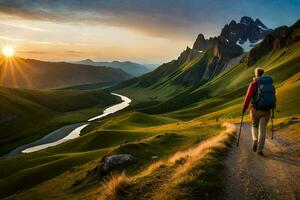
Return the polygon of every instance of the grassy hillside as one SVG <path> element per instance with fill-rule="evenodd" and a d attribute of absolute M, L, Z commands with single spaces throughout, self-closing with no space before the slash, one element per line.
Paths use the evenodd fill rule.
<path fill-rule="evenodd" d="M 242 102 L 241 98 L 244 94 L 248 85 L 252 80 L 254 70 L 257 66 L 265 69 L 266 75 L 270 75 L 278 86 L 286 80 L 299 72 L 298 62 L 299 63 L 299 27 L 300 21 L 289 28 L 286 27 L 285 31 L 289 33 L 289 37 L 279 35 L 269 43 L 263 42 L 245 55 L 237 65 L 226 69 L 212 79 L 204 82 L 200 82 L 185 86 L 177 85 L 172 82 L 182 76 L 182 73 L 197 73 L 206 70 L 207 63 L 205 60 L 209 59 L 210 49 L 200 55 L 195 57 L 189 62 L 182 65 L 178 68 L 174 68 L 173 62 L 163 65 L 153 72 L 145 75 L 137 79 L 130 80 L 120 85 L 119 88 L 115 88 L 118 92 L 126 94 L 137 100 L 136 105 L 132 105 L 132 109 L 138 109 L 143 112 L 151 114 L 159 114 L 173 111 L 179 114 L 176 110 L 196 106 L 195 104 L 203 105 L 204 109 L 215 108 L 209 106 L 214 106 L 217 104 L 221 104 L 232 100 L 236 102 L 239 97 Z M 253 60 L 253 53 L 262 48 L 265 52 L 263 57 L 257 58 L 255 63 L 249 66 L 249 60 Z M 277 28 L 274 33 L 280 32 L 283 28 Z M 146 79 L 148 84 L 145 86 L 141 85 Z M 283 46 L 277 46 L 280 40 Z M 204 111 L 202 108 L 204 114 L 211 110 Z M 151 85 L 151 77 L 154 78 Z M 159 77 L 158 81 L 154 77 Z M 138 105 L 142 102 L 142 107 Z M 192 116 L 194 112 L 190 112 Z M 163 73 L 165 70 L 167 73 Z"/>
<path fill-rule="evenodd" d="M 222 168 L 222 158 L 232 140 L 231 133 L 235 131 L 233 125 L 223 122 L 239 122 L 243 98 L 249 84 L 252 80 L 253 72 L 256 67 L 261 67 L 265 69 L 265 74 L 273 77 L 277 93 L 277 109 L 275 123 L 276 130 L 285 127 L 294 126 L 291 138 L 296 136 L 296 131 L 299 126 L 299 110 L 300 56 L 299 27 L 287 29 L 288 37 L 276 38 L 269 43 L 264 42 L 254 48 L 254 52 L 264 50 L 263 56 L 252 58 L 251 52 L 243 57 L 240 62 L 206 81 L 197 81 L 191 85 L 175 84 L 178 78 L 205 68 L 211 51 L 209 50 L 178 67 L 175 60 L 163 65 L 153 72 L 125 82 L 118 86 L 111 88 L 118 92 L 131 97 L 133 101 L 131 106 L 124 112 L 112 115 L 98 122 L 94 122 L 83 130 L 82 136 L 57 146 L 33 153 L 18 156 L 0 161 L 0 171 L 6 171 L 0 175 L 0 196 L 9 199 L 75 199 L 79 198 L 86 199 L 193 199 L 197 198 L 206 199 L 214 199 L 222 195 L 222 178 L 219 173 Z M 95 169 L 101 157 L 120 153 L 128 153 L 137 158 L 136 162 L 123 168 L 126 172 L 105 177 L 98 175 Z M 63 104 L 57 108 L 50 103 L 45 103 L 42 98 L 32 98 L 34 106 L 37 102 L 47 110 L 62 112 L 69 109 Z M 87 95 L 95 91 L 80 91 Z M 21 98 L 25 98 L 27 94 L 21 94 Z M 244 121 L 249 121 L 248 115 Z M 38 108 L 32 107 L 33 111 Z"/>
<path fill-rule="evenodd" d="M 0 193 L 6 196 L 22 189 L 34 187 L 19 194 L 13 195 L 8 199 L 24 199 L 41 198 L 46 194 L 48 199 L 63 198 L 75 198 L 79 196 L 89 199 L 98 197 L 104 199 L 120 198 L 129 199 L 134 196 L 144 200 L 150 196 L 157 200 L 163 196 L 171 199 L 176 197 L 191 198 L 195 195 L 217 195 L 216 190 L 222 191 L 221 179 L 216 175 L 222 167 L 220 159 L 227 147 L 213 142 L 213 149 L 207 154 L 202 152 L 187 162 L 183 160 L 175 162 L 171 160 L 181 151 L 191 147 L 197 150 L 197 144 L 215 136 L 222 130 L 219 123 L 238 120 L 242 101 L 241 95 L 246 91 L 247 80 L 252 76 L 244 76 L 237 85 L 244 81 L 246 85 L 235 90 L 198 102 L 179 110 L 158 115 L 153 115 L 137 112 L 127 113 L 98 122 L 86 128 L 83 136 L 67 143 L 35 153 L 28 155 L 23 155 L 0 162 L 0 166 L 5 169 L 14 163 L 22 162 L 23 164 L 9 170 L 6 175 L 2 177 L 0 184 L 2 189 Z M 295 74 L 288 79 L 280 81 L 276 81 L 279 113 L 276 114 L 275 124 L 279 124 L 288 117 L 296 117 L 300 114 L 297 109 L 299 98 L 295 95 L 299 88 L 299 73 L 298 68 L 293 68 L 293 65 L 288 65 Z M 116 153 L 129 153 L 139 158 L 137 163 L 128 167 L 125 175 L 115 175 L 105 181 L 93 175 L 92 170 L 97 164 L 103 155 L 115 154 Z M 226 86 L 220 83 L 240 70 L 240 74 L 246 67 L 241 64 L 231 69 L 206 85 L 207 88 L 223 90 Z M 287 65 L 278 65 L 276 71 L 273 65 L 268 67 L 267 74 L 275 70 L 272 75 L 276 77 L 276 72 L 281 72 Z M 289 54 L 285 59 L 300 57 L 293 54 Z M 282 63 L 295 63 L 292 59 Z M 41 174 L 38 178 L 32 179 L 35 174 Z M 25 180 L 27 184 L 23 184 L 20 179 Z M 56 190 L 55 196 L 51 191 Z M 151 157 L 158 156 L 158 160 Z M 255 65 L 248 70 L 252 71 Z M 215 122 L 217 117 L 220 122 Z M 193 176 L 189 176 L 192 172 Z"/>
<path fill-rule="evenodd" d="M 10 87 L 33 88 L 58 88 L 67 87 L 77 85 L 90 84 L 95 83 L 120 82 L 129 79 L 131 76 L 125 72 L 119 69 L 115 69 L 107 67 L 98 67 L 86 65 L 75 64 L 60 62 L 45 62 L 36 60 L 19 58 L 18 57 L 6 58 L 0 57 L 0 86 Z"/>
<path fill-rule="evenodd" d="M 102 112 L 103 109 L 108 106 L 114 104 L 120 100 L 109 94 L 96 90 L 81 91 L 71 90 L 36 90 L 16 89 L 0 87 L 0 125 L 0 145 L 1 143 L 0 153 L 2 154 L 16 147 L 30 142 L 37 139 L 55 129 L 67 124 L 83 121 Z"/>
<path fill-rule="evenodd" d="M 166 114 L 179 118 L 183 117 L 194 118 L 196 112 L 198 116 L 231 107 L 236 107 L 229 112 L 227 111 L 220 112 L 219 115 L 228 115 L 237 116 L 240 112 L 242 102 L 248 85 L 252 81 L 253 72 L 256 67 L 262 67 L 266 70 L 265 74 L 271 76 L 275 82 L 277 89 L 277 93 L 278 103 L 277 107 L 280 112 L 278 115 L 287 114 L 289 109 L 281 105 L 281 104 L 289 99 L 295 103 L 285 106 L 297 107 L 296 103 L 297 97 L 296 87 L 291 87 L 298 81 L 285 83 L 289 80 L 296 80 L 292 77 L 298 76 L 300 69 L 298 65 L 300 61 L 300 54 L 298 50 L 300 46 L 298 42 L 297 44 L 279 51 L 270 53 L 268 56 L 258 62 L 253 67 L 248 67 L 243 63 L 242 63 L 223 73 L 211 81 L 207 82 L 206 84 L 194 91 L 172 99 L 156 107 L 150 109 L 146 112 L 162 112 L 170 110 L 176 110 L 178 104 L 174 103 L 178 101 L 185 103 L 178 106 L 186 108 L 177 111 L 173 111 Z M 287 52 L 285 56 L 281 56 L 282 52 Z M 205 99 L 199 101 L 205 93 Z M 183 99 L 189 99 L 189 103 L 185 100 Z M 286 97 L 283 93 L 289 94 Z M 297 109 L 292 111 L 296 113 Z M 218 117 L 217 113 L 214 117 Z"/>
<path fill-rule="evenodd" d="M 133 113 L 131 114 L 125 114 L 119 117 L 105 120 L 85 129 L 82 137 L 72 140 L 56 147 L 49 148 L 38 152 L 26 155 L 20 155 L 16 157 L 0 161 L 1 170 L 6 170 L 6 173 L 1 175 L 0 180 L 0 193 L 2 197 L 33 186 L 38 185 L 27 192 L 12 198 L 24 199 L 39 198 L 36 194 L 42 192 L 50 199 L 54 199 L 58 196 L 68 198 L 80 195 L 91 195 L 96 188 L 101 186 L 102 182 L 100 178 L 95 178 L 93 174 L 87 175 L 103 155 L 119 153 L 130 153 L 138 158 L 138 162 L 128 168 L 128 172 L 133 175 L 136 171 L 145 170 L 151 163 L 155 163 L 158 160 L 150 158 L 155 155 L 159 159 L 168 158 L 178 151 L 196 145 L 200 142 L 217 134 L 222 129 L 218 123 L 212 122 L 202 122 L 198 121 L 184 122 L 163 117 L 146 115 L 139 113 Z M 91 188 L 94 190 L 90 192 L 85 189 L 76 190 L 76 182 L 86 182 L 81 186 Z M 54 187 L 52 186 L 56 185 L 56 195 L 51 194 L 49 188 Z M 56 184 L 62 180 L 65 184 Z M 144 121 L 149 125 L 144 127 Z M 15 167 L 7 169 L 11 165 Z M 139 116 L 139 120 L 135 119 Z M 45 183 L 39 184 L 44 181 Z"/>

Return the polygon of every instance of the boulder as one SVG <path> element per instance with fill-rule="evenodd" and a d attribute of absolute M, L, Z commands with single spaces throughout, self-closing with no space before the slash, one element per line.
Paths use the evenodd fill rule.
<path fill-rule="evenodd" d="M 124 167 L 135 162 L 136 160 L 136 158 L 130 154 L 115 154 L 117 155 L 105 156 L 104 156 L 97 167 L 97 172 L 101 175 L 105 175 L 113 171 L 123 171 Z"/>

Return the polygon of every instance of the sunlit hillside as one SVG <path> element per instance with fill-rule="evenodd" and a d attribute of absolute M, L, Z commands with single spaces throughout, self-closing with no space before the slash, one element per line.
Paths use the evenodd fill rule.
<path fill-rule="evenodd" d="M 146 1 L 98 1 L 86 0 L 36 1 L 0 0 L 0 199 L 11 200 L 230 200 L 298 200 L 300 192 L 300 103 L 300 2 L 291 0 L 283 1 L 258 0 L 246 1 L 199 0 L 169 1 L 150 0 Z"/>
<path fill-rule="evenodd" d="M 23 199 L 42 198 L 46 195 L 48 199 L 56 199 L 58 196 L 63 199 L 81 198 L 88 199 L 178 199 L 192 199 L 199 196 L 205 199 L 222 199 L 224 184 L 220 173 L 224 167 L 223 158 L 233 145 L 236 128 L 233 123 L 238 123 L 244 94 L 254 69 L 259 66 L 264 68 L 266 75 L 272 76 L 277 90 L 277 110 L 274 124 L 277 131 L 288 129 L 295 130 L 299 125 L 299 99 L 296 94 L 299 89 L 299 69 L 298 65 L 300 61 L 299 46 L 299 22 L 286 29 L 289 35 L 282 47 L 276 47 L 276 43 L 281 37 L 273 39 L 273 48 L 257 59 L 253 65 L 249 65 L 252 54 L 270 44 L 266 42 L 267 38 L 257 45 L 248 53 L 244 54 L 236 64 L 224 70 L 207 81 L 195 82 L 195 85 L 187 86 L 170 83 L 186 71 L 202 66 L 198 64 L 205 58 L 197 56 L 175 70 L 174 75 L 168 76 L 168 70 L 172 70 L 172 62 L 161 66 L 156 70 L 139 78 L 135 78 L 121 84 L 104 90 L 116 92 L 129 96 L 133 101 L 128 108 L 91 124 L 82 130 L 80 137 L 54 147 L 28 154 L 23 154 L 0 161 L 1 171 L 7 170 L 0 178 L 0 195 L 9 199 Z M 11 94 L 17 96 L 14 101 L 27 110 L 22 110 L 21 117 L 30 111 L 32 118 L 44 118 L 50 120 L 54 127 L 64 123 L 79 121 L 108 105 L 113 103 L 108 95 L 96 89 L 87 89 L 83 87 L 80 92 L 74 88 L 61 90 L 38 91 L 10 89 L 1 88 L 2 92 L 9 99 Z M 124 166 L 122 170 L 106 175 L 99 174 L 99 160 L 105 156 L 115 155 L 129 154 L 137 159 L 132 164 Z M 286 134 L 279 132 L 277 136 L 285 140 L 295 138 L 296 133 Z M 39 136 L 42 132 L 34 136 L 31 131 L 31 136 L 26 139 L 26 135 L 20 135 L 22 142 L 31 140 Z M 21 144 L 2 140 L 8 146 L 3 146 L 3 152 L 16 144 Z M 13 107 L 6 104 L 3 109 L 11 108 L 8 112 L 13 112 Z M 152 87 L 151 80 L 160 75 L 158 82 L 154 80 Z M 141 85 L 139 81 L 147 81 L 147 86 Z M 208 57 L 210 49 L 203 53 Z M 249 122 L 250 118 L 246 117 L 245 121 Z M 103 100 L 99 105 L 98 98 Z M 41 113 L 47 113 L 46 118 Z"/>

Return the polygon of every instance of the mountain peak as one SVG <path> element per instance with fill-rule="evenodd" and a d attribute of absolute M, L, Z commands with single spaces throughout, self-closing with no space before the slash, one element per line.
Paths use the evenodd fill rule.
<path fill-rule="evenodd" d="M 227 23 L 224 27 L 221 32 L 221 37 L 224 38 L 232 43 L 239 45 L 243 48 L 245 52 L 252 48 L 255 44 L 264 39 L 266 35 L 273 31 L 272 30 L 267 28 L 258 18 L 254 21 L 251 17 L 245 16 L 241 17 L 239 24 L 234 22 L 236 21 L 232 20 L 229 25 Z"/>
<path fill-rule="evenodd" d="M 268 30 L 267 29 L 269 28 L 265 25 L 257 18 L 255 21 L 256 25 L 260 28 Z"/>
<path fill-rule="evenodd" d="M 255 23 L 253 19 L 252 18 L 247 16 L 243 16 L 240 21 L 241 24 L 248 25 Z"/>
<path fill-rule="evenodd" d="M 200 33 L 197 38 L 197 40 L 205 40 L 205 38 L 203 34 L 201 33 Z"/>
<path fill-rule="evenodd" d="M 203 34 L 200 33 L 197 38 L 196 41 L 195 41 L 192 49 L 196 51 L 204 51 L 210 44 L 210 39 L 206 40 Z"/>
<path fill-rule="evenodd" d="M 85 59 L 81 61 L 86 62 L 92 63 L 95 62 L 91 59 Z"/>
<path fill-rule="evenodd" d="M 188 45 L 186 48 L 186 51 L 188 51 L 192 50 Z"/>
<path fill-rule="evenodd" d="M 229 24 L 229 26 L 236 25 L 237 24 L 235 20 L 232 20 Z"/>

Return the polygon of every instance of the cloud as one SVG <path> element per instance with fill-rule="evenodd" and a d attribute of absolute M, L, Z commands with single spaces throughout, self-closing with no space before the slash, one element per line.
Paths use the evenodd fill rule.
<path fill-rule="evenodd" d="M 192 18 L 196 18 L 192 12 L 188 11 L 184 12 L 185 8 L 183 5 L 183 10 L 176 4 L 172 6 L 169 4 L 175 4 L 170 1 L 165 1 L 164 3 L 160 3 L 156 0 L 152 1 L 123 1 L 118 0 L 106 1 L 81 1 L 77 0 L 69 1 L 60 1 L 59 3 L 52 1 L 32 1 L 28 0 L 25 4 L 24 1 L 12 0 L 7 1 L 1 1 L 0 3 L 2 18 L 13 18 L 48 21 L 64 23 L 102 25 L 122 27 L 131 29 L 147 35 L 156 37 L 179 38 L 187 38 L 195 33 L 189 33 L 202 22 L 199 20 L 197 25 L 193 22 Z M 190 31 L 190 32 L 186 32 L 187 27 Z"/>
<path fill-rule="evenodd" d="M 208 1 L 200 0 L 108 0 L 63 0 L 59 1 L 47 0 L 0 0 L 0 14 L 4 17 L 35 20 L 49 21 L 62 23 L 102 25 L 124 27 L 142 33 L 149 36 L 175 39 L 188 39 L 193 38 L 200 32 L 210 36 L 218 34 L 221 26 L 233 19 L 238 19 L 244 15 L 248 15 L 256 17 L 266 17 L 268 21 L 277 20 L 285 23 L 293 18 L 297 18 L 300 11 L 300 4 L 295 1 L 279 1 L 273 4 L 271 0 L 255 0 L 251 1 L 241 0 L 230 0 L 226 1 L 220 0 L 212 0 Z"/>
<path fill-rule="evenodd" d="M 16 51 L 16 53 L 27 54 L 49 54 L 49 52 L 43 51 L 25 51 L 20 50 Z"/>
<path fill-rule="evenodd" d="M 23 42 L 24 40 L 25 39 L 19 38 L 15 38 L 6 36 L 0 35 L 0 39 L 6 40 L 9 41 Z"/>
<path fill-rule="evenodd" d="M 39 44 L 50 45 L 72 45 L 75 43 L 69 43 L 57 41 L 56 42 L 48 41 L 31 40 L 26 39 L 26 40 L 22 38 L 11 37 L 3 35 L 0 35 L 0 39 L 8 41 L 19 42 L 23 42 Z"/>
<path fill-rule="evenodd" d="M 86 53 L 86 52 L 77 51 L 69 50 L 64 52 L 68 54 L 73 54 L 77 55 L 80 54 L 78 55 Z"/>
<path fill-rule="evenodd" d="M 26 54 L 51 54 L 47 51 L 40 51 L 24 50 L 20 50 L 16 51 L 17 53 Z M 78 55 L 76 54 L 82 54 L 87 52 L 76 51 L 68 50 L 67 51 L 63 51 L 63 53 L 70 54 L 74 54 Z"/>
<path fill-rule="evenodd" d="M 36 27 L 31 26 L 22 24 L 23 25 L 16 24 L 5 22 L 0 22 L 0 26 L 5 26 L 17 28 L 30 30 L 34 31 L 43 32 L 50 32 L 47 30 Z"/>

